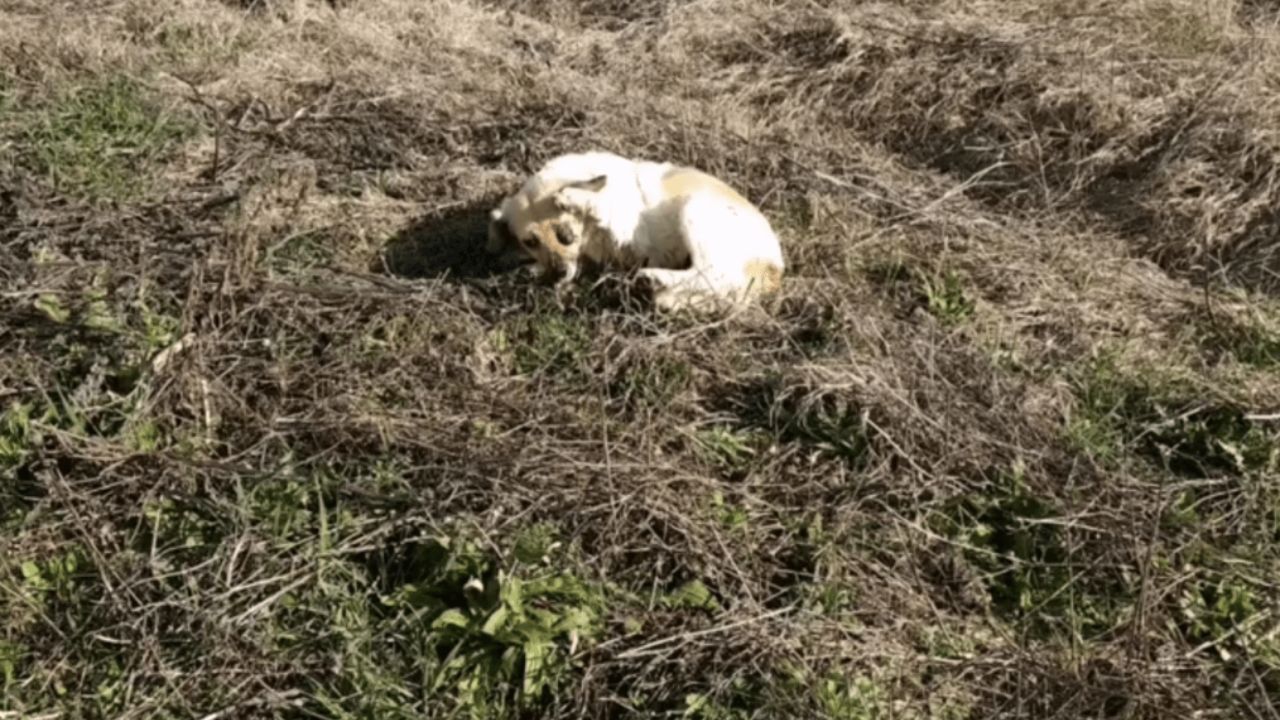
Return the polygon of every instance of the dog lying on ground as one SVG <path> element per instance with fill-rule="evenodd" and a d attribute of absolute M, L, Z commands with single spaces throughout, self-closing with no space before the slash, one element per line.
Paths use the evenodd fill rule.
<path fill-rule="evenodd" d="M 634 271 L 652 288 L 655 305 L 662 310 L 705 309 L 741 305 L 779 290 L 785 266 L 779 240 L 763 213 L 727 184 L 699 170 L 665 163 L 628 159 L 605 151 L 562 155 L 551 160 L 491 212 L 487 249 L 494 254 L 513 242 L 535 261 L 535 274 L 556 280 L 559 288 L 575 280 L 584 264 Z"/>

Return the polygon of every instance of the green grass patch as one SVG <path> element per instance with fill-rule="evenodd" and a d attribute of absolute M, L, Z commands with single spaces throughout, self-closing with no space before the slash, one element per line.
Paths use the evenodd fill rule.
<path fill-rule="evenodd" d="M 944 511 L 930 516 L 930 524 L 936 532 L 960 543 L 965 560 L 980 570 L 994 609 L 1004 618 L 1025 622 L 1038 634 L 1090 639 L 1114 630 L 1134 603 L 1133 591 L 1115 577 L 1098 573 L 1085 573 L 1073 562 L 1065 529 L 1068 525 L 1056 500 L 1035 491 L 1019 470 L 994 472 L 985 487 L 950 501 Z"/>
<path fill-rule="evenodd" d="M 1275 322 L 1267 322 L 1261 317 L 1256 316 L 1245 322 L 1235 322 L 1228 319 L 1209 319 L 1202 324 L 1198 339 L 1203 349 L 1218 355 L 1228 355 L 1241 364 L 1260 369 L 1280 368 L 1280 333 Z"/>
<path fill-rule="evenodd" d="M 736 386 L 729 404 L 738 417 L 734 423 L 704 429 L 694 435 L 699 456 L 733 474 L 743 472 L 760 452 L 773 445 L 798 444 L 843 461 L 855 469 L 863 467 L 870 456 L 871 436 L 858 405 L 838 392 L 803 392 L 803 388 L 787 388 L 782 373 L 771 371 L 759 377 Z"/>
<path fill-rule="evenodd" d="M 523 375 L 546 375 L 567 378 L 581 377 L 588 372 L 587 362 L 591 343 L 591 336 L 587 318 L 574 315 L 567 315 L 552 309 L 542 309 L 517 320 L 512 331 L 505 334 L 507 341 L 513 353 L 515 370 Z"/>
<path fill-rule="evenodd" d="M 973 302 L 967 297 L 960 277 L 952 272 L 946 272 L 933 276 L 920 275 L 920 289 L 926 309 L 945 326 L 957 326 L 971 316 L 974 310 Z"/>
<path fill-rule="evenodd" d="M 891 706 L 889 689 L 871 674 L 844 672 L 836 669 L 818 670 L 802 667 L 789 662 L 781 662 L 764 675 L 752 677 L 739 676 L 724 686 L 711 691 L 690 693 L 685 696 L 683 709 L 679 717 L 701 720 L 746 720 L 763 717 L 813 717 L 828 720 L 886 720 L 896 716 Z"/>
<path fill-rule="evenodd" d="M 694 448 L 705 462 L 731 474 L 742 473 L 748 469 L 763 447 L 767 447 L 769 438 L 767 434 L 758 429 L 736 428 L 724 425 L 714 425 L 694 431 Z"/>
<path fill-rule="evenodd" d="M 910 308 L 921 307 L 945 326 L 953 327 L 961 324 L 973 314 L 975 307 L 974 303 L 967 293 L 963 279 L 958 273 L 950 270 L 934 270 L 905 258 L 891 258 L 873 262 L 865 267 L 864 273 L 870 280 L 886 290 L 901 304 Z"/>
<path fill-rule="evenodd" d="M 335 241 L 324 227 L 293 233 L 267 247 L 262 261 L 271 271 L 285 274 L 302 273 L 315 268 L 332 264 L 335 257 Z"/>
<path fill-rule="evenodd" d="M 543 524 L 526 529 L 514 543 L 510 564 L 464 533 L 438 536 L 413 548 L 406 581 L 381 596 L 381 603 L 389 613 L 383 622 L 394 625 L 423 657 L 403 656 L 420 668 L 425 691 L 451 699 L 464 717 L 481 718 L 518 717 L 551 700 L 555 691 L 563 687 L 575 667 L 574 653 L 598 640 L 608 602 L 604 588 L 583 579 L 564 564 L 565 556 L 556 552 L 554 529 Z"/>
<path fill-rule="evenodd" d="M 842 459 L 853 466 L 860 467 L 868 460 L 870 448 L 870 436 L 859 407 L 836 394 L 827 393 L 808 397 L 764 397 L 771 410 L 761 418 L 767 418 L 766 426 L 780 443 L 800 442 Z"/>
<path fill-rule="evenodd" d="M 1067 427 L 1068 438 L 1076 448 L 1104 461 L 1117 461 L 1129 452 L 1137 454 L 1180 476 L 1204 477 L 1222 473 L 1238 474 L 1275 470 L 1280 449 L 1274 432 L 1247 419 L 1244 410 L 1226 401 L 1207 398 L 1184 381 L 1151 371 L 1140 374 L 1122 371 L 1113 357 L 1104 355 L 1080 368 L 1074 379 L 1078 405 Z"/>
<path fill-rule="evenodd" d="M 12 81 L 8 76 L 0 72 L 0 122 L 7 120 L 6 115 L 15 107 L 15 93 Z M 0 124 L 0 132 L 3 132 L 4 127 Z"/>
<path fill-rule="evenodd" d="M 154 165 L 178 142 L 192 133 L 192 126 L 155 102 L 140 84 L 127 78 L 117 77 L 62 92 L 44 106 L 31 112 L 19 137 L 20 148 L 39 172 L 49 177 L 60 190 L 84 195 L 91 198 L 123 200 L 135 198 L 153 187 L 150 173 Z"/>
<path fill-rule="evenodd" d="M 625 367 L 620 369 L 610 388 L 610 394 L 625 407 L 633 409 L 664 409 L 689 387 L 692 379 L 692 369 L 689 363 L 682 359 L 665 355 L 655 355 L 631 358 Z"/>

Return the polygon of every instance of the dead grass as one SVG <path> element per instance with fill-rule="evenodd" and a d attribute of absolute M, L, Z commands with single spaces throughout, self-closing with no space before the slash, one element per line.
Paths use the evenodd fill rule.
<path fill-rule="evenodd" d="M 1276 26 L 1260 3 L 758 2 L 242 2 L 108 0 L 96 3 L 6 3 L 0 16 L 0 717 L 487 717 L 1274 718 L 1280 705 L 1278 339 Z M 791 269 L 780 301 L 745 318 L 707 323 L 653 314 L 613 277 L 564 299 L 481 255 L 485 209 L 548 156 L 588 146 L 693 163 L 727 178 L 765 208 L 782 232 Z"/>

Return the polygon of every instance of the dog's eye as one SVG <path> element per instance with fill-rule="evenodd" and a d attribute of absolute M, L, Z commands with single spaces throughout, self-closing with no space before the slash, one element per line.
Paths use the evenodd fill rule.
<path fill-rule="evenodd" d="M 573 244 L 574 238 L 567 228 L 560 226 L 556 226 L 554 229 L 555 236 L 557 240 L 561 245 L 568 246 Z"/>
<path fill-rule="evenodd" d="M 537 240 L 534 236 L 529 236 L 521 240 L 524 246 L 531 249 L 536 248 L 537 244 Z"/>

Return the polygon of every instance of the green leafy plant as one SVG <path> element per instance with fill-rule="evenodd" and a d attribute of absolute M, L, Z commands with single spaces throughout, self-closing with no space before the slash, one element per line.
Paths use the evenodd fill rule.
<path fill-rule="evenodd" d="M 603 590 L 564 570 L 551 569 L 541 562 L 554 544 L 545 525 L 527 531 L 516 547 L 516 565 L 511 571 L 500 567 L 496 558 L 471 539 L 438 537 L 425 549 L 428 574 L 418 582 L 406 584 L 382 599 L 387 607 L 408 609 L 431 629 L 431 644 L 440 659 L 429 685 L 434 691 L 449 689 L 472 717 L 492 717 L 514 709 L 535 707 L 546 699 L 546 693 L 562 685 L 572 667 L 575 650 L 594 641 L 600 631 L 605 602 Z"/>
<path fill-rule="evenodd" d="M 1182 476 L 1207 476 L 1219 471 L 1239 474 L 1276 469 L 1280 451 L 1275 434 L 1249 420 L 1241 409 L 1226 402 L 1208 402 L 1175 378 L 1162 378 L 1150 373 L 1141 376 L 1122 371 L 1114 357 L 1103 355 L 1084 366 L 1075 376 L 1078 404 L 1066 431 L 1074 445 L 1102 460 L 1114 459 L 1126 451 L 1133 451 Z"/>
<path fill-rule="evenodd" d="M 576 377 L 580 375 L 590 346 L 590 335 L 584 321 L 575 317 L 547 311 L 532 315 L 519 322 L 515 332 L 507 336 L 514 353 L 515 369 L 522 374 L 544 373 L 566 377 Z"/>
<path fill-rule="evenodd" d="M 957 325 L 973 314 L 975 304 L 966 296 L 960 277 L 951 271 L 935 276 L 920 274 L 919 280 L 926 307 L 930 313 L 945 325 Z"/>
<path fill-rule="evenodd" d="M 696 431 L 694 435 L 697 450 L 704 460 L 725 470 L 738 471 L 745 469 L 757 454 L 757 446 L 761 444 L 763 434 L 758 431 L 742 430 L 720 425 L 716 425 Z"/>

